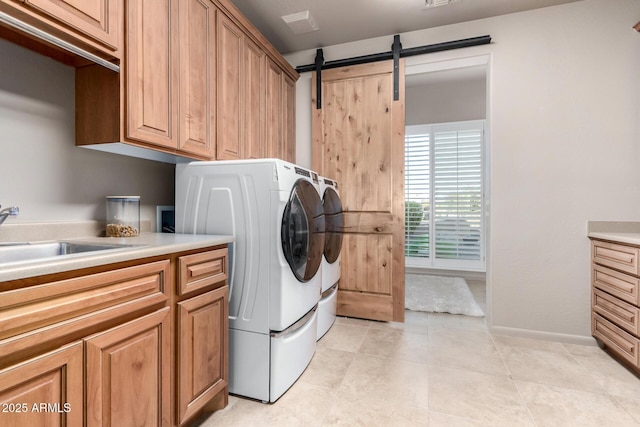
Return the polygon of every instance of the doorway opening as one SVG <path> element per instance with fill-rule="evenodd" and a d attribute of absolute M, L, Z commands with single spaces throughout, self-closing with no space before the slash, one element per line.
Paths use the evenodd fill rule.
<path fill-rule="evenodd" d="M 489 202 L 488 161 L 489 134 L 488 129 L 488 79 L 489 55 L 483 55 L 443 61 L 428 62 L 428 57 L 418 57 L 407 63 L 405 79 L 405 224 L 406 308 L 430 311 L 432 305 L 409 300 L 460 298 L 460 289 L 454 291 L 449 288 L 447 279 L 460 278 L 466 293 L 470 292 L 483 313 L 487 315 L 486 249 L 489 236 L 487 219 Z M 453 313 L 459 306 L 457 301 L 452 308 L 438 308 L 433 310 Z M 477 315 L 475 308 L 454 313 Z M 422 292 L 426 286 L 434 286 L 427 292 Z M 432 283 L 443 282 L 437 277 L 444 278 L 445 285 Z M 444 294 L 434 297 L 434 292 Z"/>

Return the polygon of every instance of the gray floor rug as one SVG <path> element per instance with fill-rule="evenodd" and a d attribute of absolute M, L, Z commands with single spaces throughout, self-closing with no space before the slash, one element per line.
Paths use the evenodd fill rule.
<path fill-rule="evenodd" d="M 413 274 L 405 274 L 405 308 L 414 311 L 437 312 L 467 315 L 481 317 L 485 315 L 476 302 L 465 280 L 461 278 Z"/>

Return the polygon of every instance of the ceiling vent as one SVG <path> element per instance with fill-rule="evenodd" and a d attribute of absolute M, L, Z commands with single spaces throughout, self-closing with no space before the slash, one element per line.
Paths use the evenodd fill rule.
<path fill-rule="evenodd" d="M 451 3 L 453 3 L 458 1 L 460 0 L 425 0 L 425 7 L 430 8 L 447 5 Z"/>
<path fill-rule="evenodd" d="M 283 20 L 289 28 L 294 34 L 302 34 L 317 31 L 319 28 L 314 19 L 308 10 L 300 12 L 283 16 L 282 17 Z"/>

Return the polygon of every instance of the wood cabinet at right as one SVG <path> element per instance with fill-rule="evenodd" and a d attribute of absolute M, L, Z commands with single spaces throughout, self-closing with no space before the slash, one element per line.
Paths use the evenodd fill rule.
<path fill-rule="evenodd" d="M 592 334 L 611 354 L 638 374 L 640 373 L 640 248 L 630 245 L 592 239 L 591 246 L 592 317 Z"/>
<path fill-rule="evenodd" d="M 277 64 L 270 60 L 267 61 L 266 116 L 266 140 L 267 157 L 273 157 L 280 158 L 295 163 L 295 81 L 288 76 Z"/>

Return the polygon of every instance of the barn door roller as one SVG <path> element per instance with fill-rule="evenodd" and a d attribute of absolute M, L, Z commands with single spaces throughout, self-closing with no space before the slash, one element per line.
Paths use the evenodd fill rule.
<path fill-rule="evenodd" d="M 399 100 L 399 78 L 398 74 L 399 66 L 399 59 L 405 57 L 456 49 L 487 44 L 491 43 L 491 36 L 487 35 L 416 47 L 403 49 L 401 44 L 399 35 L 394 35 L 394 39 L 391 51 L 355 57 L 324 62 L 323 50 L 321 48 L 316 50 L 316 56 L 314 64 L 305 65 L 296 67 L 296 71 L 300 73 L 313 71 L 317 71 L 316 82 L 316 108 L 321 109 L 321 70 L 361 64 L 394 59 L 394 100 Z"/>

